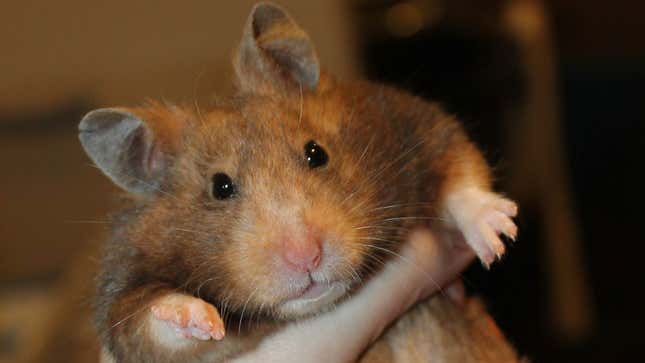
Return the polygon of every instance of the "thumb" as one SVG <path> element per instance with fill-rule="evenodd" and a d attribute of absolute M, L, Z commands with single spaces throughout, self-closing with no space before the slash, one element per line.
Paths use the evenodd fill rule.
<path fill-rule="evenodd" d="M 380 326 L 374 330 L 375 338 L 379 336 L 382 330 L 391 322 L 417 302 L 439 291 L 456 277 L 474 258 L 474 254 L 460 239 L 460 235 L 448 233 L 442 234 L 432 233 L 424 228 L 412 232 L 408 240 L 396 256 L 391 259 L 381 273 L 371 280 L 360 294 L 353 298 L 359 301 L 378 301 L 369 303 L 371 307 L 370 311 L 380 317 Z"/>

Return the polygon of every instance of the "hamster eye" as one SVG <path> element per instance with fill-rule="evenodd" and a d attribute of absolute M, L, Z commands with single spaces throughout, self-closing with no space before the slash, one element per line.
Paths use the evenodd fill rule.
<path fill-rule="evenodd" d="M 328 161 L 328 156 L 324 149 L 320 146 L 313 140 L 309 140 L 304 147 L 306 159 L 308 163 L 310 168 L 314 168 L 319 167 L 325 165 Z"/>
<path fill-rule="evenodd" d="M 212 176 L 212 194 L 214 198 L 222 200 L 224 199 L 231 198 L 235 194 L 236 190 L 235 186 L 232 181 L 230 177 L 226 174 L 222 173 L 217 173 Z"/>

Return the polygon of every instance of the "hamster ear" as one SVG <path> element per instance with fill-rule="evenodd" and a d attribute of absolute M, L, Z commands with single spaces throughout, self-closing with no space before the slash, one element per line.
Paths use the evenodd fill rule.
<path fill-rule="evenodd" d="M 305 90 L 313 90 L 318 86 L 320 75 L 320 69 L 318 59 L 312 43 L 308 36 L 282 8 L 270 3 L 259 3 L 254 6 L 246 24 L 240 45 L 234 57 L 234 65 L 241 90 L 247 92 L 263 94 L 296 90 L 301 86 Z"/>
<path fill-rule="evenodd" d="M 106 108 L 92 111 L 84 116 L 79 125 L 79 138 L 83 147 L 91 159 L 115 184 L 132 193 L 139 194 L 151 194 L 157 191 L 163 179 L 167 162 L 160 140 L 156 138 L 152 128 L 142 118 L 122 109 Z"/>

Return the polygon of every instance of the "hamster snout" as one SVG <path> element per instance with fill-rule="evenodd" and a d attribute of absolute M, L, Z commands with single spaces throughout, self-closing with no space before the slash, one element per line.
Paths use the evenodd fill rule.
<path fill-rule="evenodd" d="M 294 238 L 290 236 L 285 236 L 282 241 L 280 253 L 286 266 L 293 271 L 306 273 L 313 272 L 320 265 L 321 257 L 321 241 L 319 236 L 310 232 L 299 238 Z"/>
<path fill-rule="evenodd" d="M 350 284 L 340 276 L 335 276 L 335 272 L 343 265 L 342 252 L 334 248 L 334 238 L 319 228 L 310 226 L 304 222 L 282 227 L 285 231 L 275 234 L 279 237 L 267 242 L 275 248 L 265 250 L 269 257 L 273 257 L 276 267 L 271 283 L 275 291 L 282 295 L 276 309 L 284 315 L 290 316 L 307 314 L 320 311 L 344 295 Z"/>
<path fill-rule="evenodd" d="M 364 253 L 356 243 L 355 222 L 349 225 L 347 213 L 339 209 L 338 203 L 328 199 L 325 193 L 306 193 L 307 184 L 290 184 L 292 192 L 287 198 L 280 193 L 272 194 L 259 187 L 246 188 L 247 194 L 239 196 L 241 205 L 239 222 L 232 226 L 234 242 L 230 243 L 229 265 L 232 275 L 237 276 L 237 289 L 246 291 L 258 305 L 269 304 L 283 317 L 299 316 L 321 311 L 343 296 L 354 282 L 354 275 L 350 272 L 360 268 Z M 267 190 L 279 189 L 274 180 L 256 178 L 253 183 L 268 186 Z"/>

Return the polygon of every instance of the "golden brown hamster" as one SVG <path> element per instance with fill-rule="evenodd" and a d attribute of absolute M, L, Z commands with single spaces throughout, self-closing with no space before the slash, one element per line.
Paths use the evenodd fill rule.
<path fill-rule="evenodd" d="M 130 196 L 123 210 L 113 217 L 114 228 L 105 249 L 98 285 L 96 321 L 105 353 L 118 362 L 163 361 L 188 361 L 206 352 L 218 362 L 254 345 L 263 335 L 289 321 L 323 312 L 344 299 L 398 250 L 410 229 L 419 225 L 460 230 L 481 261 L 487 266 L 505 252 L 498 233 L 514 238 L 517 230 L 511 218 L 518 212 L 514 203 L 492 192 L 489 167 L 457 121 L 434 104 L 390 87 L 363 81 L 341 82 L 321 70 L 314 48 L 306 33 L 278 6 L 262 2 L 252 9 L 233 61 L 237 82 L 237 95 L 207 111 L 149 101 L 142 107 L 98 109 L 87 114 L 79 125 L 81 143 L 94 163 Z"/>

